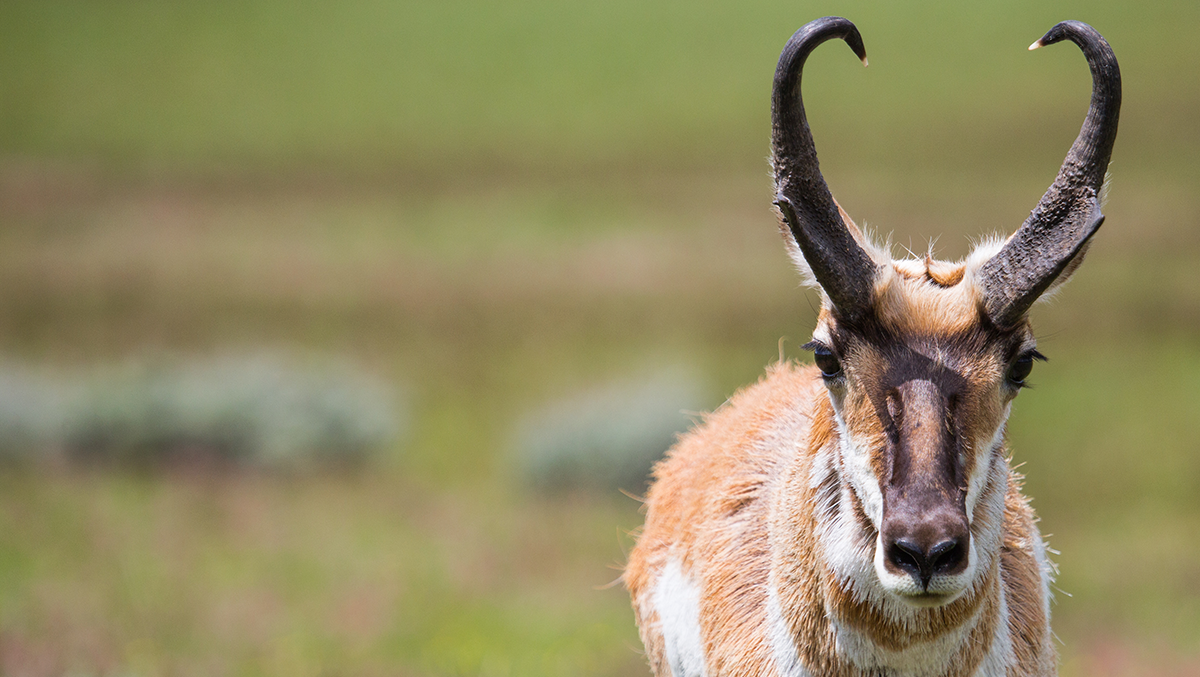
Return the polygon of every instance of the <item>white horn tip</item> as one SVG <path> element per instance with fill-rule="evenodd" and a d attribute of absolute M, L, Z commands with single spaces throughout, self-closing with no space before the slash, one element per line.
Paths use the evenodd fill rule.
<path fill-rule="evenodd" d="M 1040 39 L 1032 43 L 1028 48 L 1028 50 L 1031 51 L 1035 50 L 1043 46 L 1043 44 Z"/>
<path fill-rule="evenodd" d="M 866 67 L 870 64 L 868 64 L 868 60 L 866 56 L 865 56 L 861 59 L 864 66 L 865 67 Z"/>

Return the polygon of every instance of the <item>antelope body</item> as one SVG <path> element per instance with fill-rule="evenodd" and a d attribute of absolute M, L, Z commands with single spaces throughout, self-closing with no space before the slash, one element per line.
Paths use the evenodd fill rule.
<path fill-rule="evenodd" d="M 963 261 L 896 260 L 870 243 L 834 201 L 821 175 L 799 92 L 803 61 L 820 42 L 840 37 L 866 62 L 859 31 L 847 20 L 830 16 L 805 25 L 787 42 L 774 79 L 772 144 L 777 208 L 788 249 L 805 278 L 822 290 L 822 304 L 811 344 L 816 366 L 777 363 L 758 384 L 743 390 L 678 442 L 658 466 L 646 500 L 646 522 L 624 574 L 651 667 L 657 676 L 1046 675 L 1057 672 L 1048 619 L 1051 565 L 1019 478 L 1009 467 L 1003 434 L 1010 407 L 1039 353 L 1026 314 L 1033 302 L 1073 273 L 1101 222 L 1100 195 L 1116 132 L 1121 80 L 1111 48 L 1093 28 L 1078 22 L 1059 23 L 1031 47 L 1069 40 L 1081 47 L 1092 70 L 1093 94 L 1086 120 L 1056 179 L 1021 228 L 1006 240 L 983 243 Z"/>

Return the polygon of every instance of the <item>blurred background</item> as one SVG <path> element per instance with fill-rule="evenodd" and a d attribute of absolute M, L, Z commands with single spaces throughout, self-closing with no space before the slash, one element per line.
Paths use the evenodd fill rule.
<path fill-rule="evenodd" d="M 1108 37 L 1122 63 L 1125 97 L 1105 226 L 1072 284 L 1033 313 L 1046 355 L 1012 414 L 1010 441 L 1061 568 L 1054 611 L 1065 675 L 1200 675 L 1200 61 L 1200 4 L 1190 1 L 961 3 L 572 1 L 6 0 L 0 4 L 0 675 L 648 675 L 619 574 L 636 525 L 645 469 L 680 430 L 781 358 L 804 360 L 817 297 L 799 288 L 775 229 L 768 172 L 769 87 L 780 48 L 796 28 L 819 15 L 842 14 L 859 24 L 872 60 L 867 70 L 839 43 L 818 49 L 805 72 L 805 96 L 827 180 L 853 217 L 902 246 L 958 259 L 980 235 L 1015 230 L 1051 181 L 1085 114 L 1090 83 L 1084 58 L 1069 44 L 1028 53 L 1026 46 L 1063 18 L 1086 20 Z"/>

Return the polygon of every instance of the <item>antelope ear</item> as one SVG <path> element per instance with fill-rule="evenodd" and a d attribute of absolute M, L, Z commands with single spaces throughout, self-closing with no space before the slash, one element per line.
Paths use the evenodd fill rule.
<path fill-rule="evenodd" d="M 802 284 L 807 287 L 824 291 L 822 284 L 818 279 L 796 240 L 795 236 L 778 204 L 775 209 L 779 222 L 779 230 L 785 244 L 786 251 L 801 279 Z M 843 225 L 853 240 L 876 266 L 879 270 L 891 263 L 893 257 L 888 253 L 890 247 L 886 242 L 881 246 L 868 233 L 864 233 L 853 221 L 837 201 L 833 200 Z"/>
<path fill-rule="evenodd" d="M 820 290 L 821 286 L 808 262 L 805 258 L 791 231 L 780 214 L 780 232 L 783 237 L 787 253 L 801 279 L 802 284 L 806 287 Z"/>

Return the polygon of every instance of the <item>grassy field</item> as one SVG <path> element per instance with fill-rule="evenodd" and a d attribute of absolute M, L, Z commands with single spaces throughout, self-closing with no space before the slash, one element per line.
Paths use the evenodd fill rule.
<path fill-rule="evenodd" d="M 1076 17 L 1098 26 L 1121 57 L 1126 92 L 1106 225 L 1073 284 L 1034 314 L 1049 363 L 1039 365 L 1010 422 L 1012 446 L 1061 567 L 1055 615 L 1065 675 L 1200 675 L 1200 421 L 1200 162 L 1200 54 L 1190 47 L 1200 16 L 1195 3 L 926 4 L 921 7 L 768 3 L 476 3 L 106 3 L 0 2 L 0 360 L 59 373 L 156 355 L 209 357 L 249 351 L 348 362 L 404 392 L 408 432 L 364 468 L 299 474 L 188 467 L 132 470 L 64 465 L 4 468 L 0 476 L 0 675 L 645 675 L 626 594 L 613 583 L 640 518 L 637 503 L 615 492 L 531 492 L 516 470 L 516 430 L 530 412 L 603 384 L 674 366 L 699 375 L 711 409 L 781 355 L 802 360 L 816 298 L 799 289 L 774 229 L 766 162 L 769 79 L 781 44 L 800 23 L 823 14 L 844 13 L 862 28 L 872 64 L 867 70 L 834 44 L 814 54 L 804 86 L 829 183 L 854 216 L 917 252 L 934 236 L 943 257 L 964 255 L 969 237 L 1016 228 L 1050 181 L 1084 113 L 1087 69 L 1074 48 L 1023 49 L 1057 20 Z"/>

